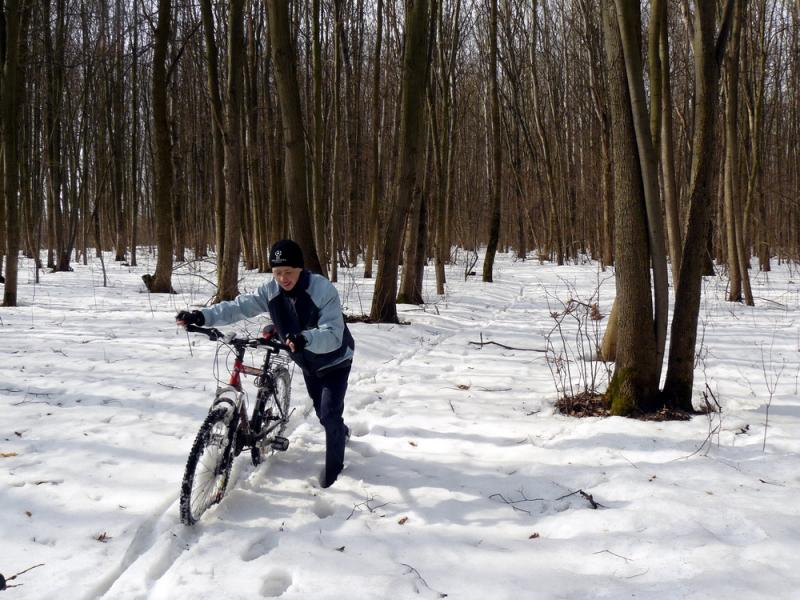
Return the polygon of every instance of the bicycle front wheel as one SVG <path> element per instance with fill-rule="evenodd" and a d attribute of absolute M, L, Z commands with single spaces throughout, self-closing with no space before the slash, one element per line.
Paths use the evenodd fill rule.
<path fill-rule="evenodd" d="M 226 490 L 233 460 L 232 441 L 235 431 L 224 421 L 228 411 L 218 408 L 209 413 L 197 434 L 188 458 L 181 488 L 180 505 L 180 520 L 186 525 L 193 525 L 210 506 L 221 501 Z"/>
<path fill-rule="evenodd" d="M 271 427 L 276 423 L 273 429 L 252 446 L 251 455 L 253 464 L 257 466 L 263 461 L 264 456 L 271 446 L 273 440 L 279 436 L 283 436 L 288 424 L 291 387 L 291 378 L 288 370 L 282 368 L 273 372 L 274 385 L 273 392 L 259 398 L 251 425 L 255 435 L 261 434 L 263 429 Z"/>

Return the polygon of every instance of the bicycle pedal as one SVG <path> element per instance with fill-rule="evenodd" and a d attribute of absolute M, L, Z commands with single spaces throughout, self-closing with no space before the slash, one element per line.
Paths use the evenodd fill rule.
<path fill-rule="evenodd" d="M 276 436 L 271 442 L 271 449 L 278 451 L 284 451 L 288 450 L 289 442 L 288 438 L 280 436 Z"/>

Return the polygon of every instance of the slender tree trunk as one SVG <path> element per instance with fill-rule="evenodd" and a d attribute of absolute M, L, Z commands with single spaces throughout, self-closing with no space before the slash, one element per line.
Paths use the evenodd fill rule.
<path fill-rule="evenodd" d="M 285 153 L 285 170 L 286 192 L 293 237 L 303 250 L 306 267 L 315 272 L 323 272 L 314 241 L 313 230 L 309 213 L 306 173 L 306 161 L 305 144 L 301 104 L 295 64 L 295 55 L 291 40 L 288 7 L 288 2 L 268 2 L 269 22 L 273 59 L 282 121 Z"/>
<path fill-rule="evenodd" d="M 678 275 L 680 268 L 682 252 L 681 226 L 678 203 L 678 195 L 675 171 L 675 156 L 673 132 L 673 120 L 672 113 L 673 107 L 669 57 L 669 45 L 667 27 L 667 8 L 665 3 L 663 9 L 664 13 L 663 20 L 664 25 L 661 29 L 658 49 L 660 58 L 662 92 L 661 97 L 661 114 L 660 159 L 663 187 L 667 234 L 672 271 L 673 287 L 677 287 Z"/>
<path fill-rule="evenodd" d="M 139 175 L 139 155 L 138 151 L 139 137 L 139 82 L 138 78 L 139 70 L 138 63 L 135 59 L 131 72 L 131 102 L 130 106 L 131 122 L 130 179 L 129 183 L 130 213 L 129 236 L 130 244 L 130 266 L 137 267 L 138 216 L 140 188 Z M 139 51 L 139 31 L 138 4 L 134 3 L 133 10 L 132 54 L 136 57 Z"/>
<path fill-rule="evenodd" d="M 154 198 L 158 252 L 155 276 L 144 275 L 149 291 L 153 293 L 169 293 L 173 291 L 171 281 L 173 253 L 172 208 L 173 179 L 168 109 L 167 86 L 167 68 L 166 64 L 171 25 L 171 0 L 159 0 L 157 25 L 155 30 L 152 78 L 153 133 L 155 150 L 154 165 L 155 176 L 154 189 Z"/>
<path fill-rule="evenodd" d="M 703 263 L 707 245 L 712 196 L 712 174 L 717 163 L 714 140 L 714 124 L 716 115 L 720 65 L 729 32 L 733 0 L 727 0 L 720 35 L 715 40 L 715 8 L 713 3 L 697 3 L 695 7 L 693 47 L 695 68 L 695 120 L 692 153 L 690 203 L 686 234 L 672 325 L 668 367 L 664 391 L 666 401 L 674 406 L 688 411 L 692 411 L 692 392 L 694 376 L 695 349 L 700 302 Z"/>
<path fill-rule="evenodd" d="M 210 125 L 212 142 L 212 157 L 213 205 L 215 228 L 215 239 L 217 263 L 220 268 L 224 261 L 226 224 L 225 219 L 226 208 L 224 166 L 224 116 L 221 93 L 219 87 L 219 76 L 218 51 L 214 29 L 214 18 L 211 0 L 200 0 L 200 6 L 203 25 L 206 54 L 207 74 L 207 85 L 211 110 L 212 121 Z M 222 284 L 218 280 L 218 288 Z"/>
<path fill-rule="evenodd" d="M 381 77 L 381 55 L 383 32 L 383 0 L 377 0 L 376 31 L 375 49 L 373 64 L 372 97 L 372 122 L 370 192 L 370 203 L 368 223 L 368 229 L 365 258 L 364 278 L 371 278 L 374 254 L 378 241 L 378 233 L 381 229 L 380 216 L 380 203 L 382 195 L 381 160 L 380 144 L 381 136 L 381 109 L 380 87 Z"/>
<path fill-rule="evenodd" d="M 500 232 L 502 185 L 502 134 L 500 130 L 500 116 L 497 63 L 497 19 L 498 7 L 497 0 L 491 0 L 491 8 L 489 34 L 489 77 L 491 113 L 492 142 L 491 165 L 491 199 L 489 237 L 483 268 L 483 282 L 493 282 L 493 266 L 498 244 Z"/>
<path fill-rule="evenodd" d="M 225 103 L 224 162 L 226 211 L 225 220 L 224 258 L 219 268 L 219 285 L 215 298 L 217 302 L 231 300 L 238 296 L 238 276 L 240 257 L 243 202 L 243 192 L 241 162 L 241 125 L 242 75 L 244 52 L 243 20 L 244 16 L 244 0 L 231 0 L 229 6 L 227 52 L 227 85 Z"/>
<path fill-rule="evenodd" d="M 742 302 L 742 290 L 746 277 L 749 290 L 749 280 L 746 264 L 740 261 L 744 257 L 740 250 L 743 245 L 741 238 L 740 196 L 738 123 L 739 101 L 739 43 L 741 27 L 741 9 L 738 1 L 734 10 L 731 39 L 725 61 L 725 73 L 726 77 L 724 122 L 725 150 L 723 175 L 725 228 L 726 238 L 726 254 L 730 281 L 728 301 Z M 752 293 L 748 304 L 752 305 Z"/>
<path fill-rule="evenodd" d="M 321 0 L 313 0 L 313 107 L 314 129 L 314 147 L 312 167 L 313 206 L 314 232 L 315 244 L 320 254 L 320 263 L 324 275 L 328 263 L 326 239 L 327 230 L 326 225 L 327 204 L 324 192 L 324 183 L 323 160 L 325 132 L 323 113 L 323 70 L 321 41 Z"/>

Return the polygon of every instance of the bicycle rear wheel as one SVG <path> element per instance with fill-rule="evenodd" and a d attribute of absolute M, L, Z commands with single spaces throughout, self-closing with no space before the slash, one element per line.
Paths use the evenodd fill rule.
<path fill-rule="evenodd" d="M 283 436 L 288 423 L 291 388 L 291 378 L 287 369 L 282 368 L 277 370 L 273 373 L 274 383 L 273 393 L 262 394 L 258 400 L 251 427 L 255 435 L 261 434 L 262 428 L 270 427 L 273 422 L 278 421 L 277 426 L 269 434 L 253 444 L 251 452 L 252 463 L 256 466 L 260 464 L 271 447 L 272 440 L 278 436 Z"/>
<path fill-rule="evenodd" d="M 197 434 L 188 458 L 181 488 L 180 503 L 180 519 L 186 525 L 193 525 L 209 507 L 221 500 L 225 493 L 233 460 L 232 441 L 235 431 L 225 421 L 228 410 L 218 408 L 209 413 Z"/>

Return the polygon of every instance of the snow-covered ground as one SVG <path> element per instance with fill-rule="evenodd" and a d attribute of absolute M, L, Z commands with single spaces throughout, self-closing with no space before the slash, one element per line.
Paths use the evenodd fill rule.
<path fill-rule="evenodd" d="M 553 323 L 549 311 L 576 293 L 590 298 L 600 282 L 600 311 L 609 311 L 614 280 L 592 263 L 559 267 L 498 257 L 493 284 L 463 278 L 463 264 L 451 267 L 447 297 L 438 298 L 426 273 L 427 307 L 400 307 L 405 326 L 352 324 L 357 348 L 344 415 L 354 434 L 347 451 L 345 472 L 331 489 L 320 490 L 316 478 L 322 463 L 324 435 L 312 412 L 306 419 L 302 378 L 296 373 L 289 449 L 254 470 L 244 454 L 238 459 L 227 497 L 191 529 L 179 523 L 177 500 L 185 459 L 216 385 L 213 372 L 215 344 L 174 327 L 175 311 L 206 302 L 212 293 L 213 265 L 203 262 L 181 267 L 174 280 L 178 295 L 147 295 L 139 276 L 154 269 L 154 258 L 143 254 L 136 270 L 107 260 L 109 284 L 105 288 L 98 260 L 69 273 L 43 274 L 35 287 L 31 262 L 22 261 L 19 308 L 0 308 L 0 570 L 5 577 L 40 564 L 9 583 L 8 598 L 217 599 L 221 598 L 376 599 L 431 598 L 476 599 L 565 598 L 798 598 L 800 586 L 800 311 L 800 273 L 783 264 L 767 275 L 754 272 L 755 309 L 725 302 L 725 279 L 709 278 L 705 284 L 696 390 L 698 403 L 707 384 L 723 413 L 682 422 L 644 422 L 619 418 L 576 419 L 554 414 L 555 386 L 543 353 L 469 344 L 482 338 L 518 348 L 542 349 Z M 343 271 L 338 285 L 347 313 L 360 314 L 369 310 L 373 282 L 360 279 L 360 270 Z M 246 272 L 241 287 L 250 291 L 269 275 Z M 256 332 L 259 320 L 239 326 Z M 765 415 L 771 399 L 764 451 Z"/>

